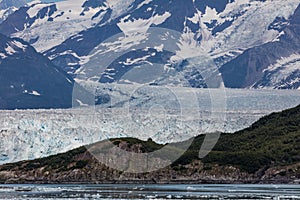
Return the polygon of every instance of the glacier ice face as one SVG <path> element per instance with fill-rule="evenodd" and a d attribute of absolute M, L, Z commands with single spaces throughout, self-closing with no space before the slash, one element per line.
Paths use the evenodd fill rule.
<path fill-rule="evenodd" d="M 300 103 L 300 91 L 249 90 L 225 90 L 227 101 L 225 110 L 212 110 L 210 97 L 219 92 L 213 90 L 185 88 L 160 88 L 136 87 L 120 85 L 98 85 L 98 92 L 108 94 L 112 100 L 108 103 L 94 107 L 85 107 L 62 110 L 58 109 L 48 110 L 19 110 L 9 111 L 1 110 L 0 115 L 0 163 L 6 163 L 43 157 L 63 152 L 81 146 L 109 138 L 124 137 L 134 137 L 145 140 L 150 137 L 154 140 L 161 143 L 181 141 L 188 138 L 202 133 L 215 131 L 232 132 L 245 128 L 261 117 L 272 112 L 295 106 Z M 225 115 L 225 122 L 217 121 L 214 116 Z"/>

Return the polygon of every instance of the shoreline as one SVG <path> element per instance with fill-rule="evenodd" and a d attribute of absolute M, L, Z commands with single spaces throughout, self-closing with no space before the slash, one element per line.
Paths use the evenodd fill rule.
<path fill-rule="evenodd" d="M 156 185 L 196 185 L 200 184 L 209 185 L 234 185 L 238 184 L 245 185 L 274 185 L 272 184 L 279 185 L 299 185 L 300 183 L 300 179 L 298 180 L 288 180 L 284 181 L 270 180 L 260 180 L 256 179 L 258 180 L 249 180 L 245 181 L 241 180 L 176 180 L 166 181 L 144 180 L 122 180 L 102 181 L 81 182 L 81 181 L 76 182 L 68 181 L 64 182 L 48 181 L 24 181 L 16 182 L 12 181 L 6 182 L 0 182 L 0 185 L 49 185 L 47 184 L 54 185 L 99 185 L 114 184 L 118 185 L 133 184 Z"/>

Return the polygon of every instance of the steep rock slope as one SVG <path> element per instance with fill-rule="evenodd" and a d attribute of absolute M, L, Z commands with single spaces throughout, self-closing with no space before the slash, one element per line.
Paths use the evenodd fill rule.
<path fill-rule="evenodd" d="M 273 41 L 247 50 L 241 55 L 221 67 L 222 74 L 225 84 L 229 87 L 243 87 L 266 88 L 264 87 L 283 89 L 296 89 L 300 88 L 300 6 L 299 6 L 290 20 L 286 21 L 288 27 L 282 28 L 280 25 L 283 19 L 278 18 L 277 23 L 272 26 L 277 28 L 282 33 Z"/>
<path fill-rule="evenodd" d="M 27 43 L 19 39 L 11 39 L 1 34 L 0 39 L 0 109 L 33 108 L 63 108 L 72 106 L 72 92 L 74 83 L 73 79 L 60 69 L 52 64 L 49 59 L 45 58 L 42 54 L 38 53 Z"/>
<path fill-rule="evenodd" d="M 26 0 L 2 0 L 0 3 L 0 23 L 6 19 L 9 15 L 13 13 L 19 8 L 26 5 Z"/>

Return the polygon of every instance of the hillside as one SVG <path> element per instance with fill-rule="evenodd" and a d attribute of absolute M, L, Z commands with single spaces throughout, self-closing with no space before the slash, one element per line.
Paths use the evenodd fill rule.
<path fill-rule="evenodd" d="M 194 139 L 188 151 L 187 150 L 183 156 L 170 166 L 153 172 L 140 174 L 126 173 L 112 169 L 98 162 L 94 156 L 99 152 L 105 153 L 107 150 L 107 140 L 85 147 L 78 148 L 69 152 L 31 161 L 24 161 L 16 163 L 4 165 L 0 167 L 0 182 L 5 183 L 64 183 L 87 182 L 91 183 L 132 182 L 159 183 L 181 182 L 214 183 L 298 183 L 300 178 L 300 106 L 297 107 L 267 116 L 262 118 L 247 129 L 231 134 L 223 134 L 212 152 L 202 160 L 198 159 L 198 152 L 203 140 L 204 136 L 199 136 Z M 124 139 L 112 139 L 113 144 L 124 150 L 134 152 L 151 152 L 163 147 L 164 145 L 157 144 L 150 139 L 146 142 L 131 138 Z M 171 151 L 175 154 L 185 142 L 170 144 L 166 152 Z M 157 161 L 149 164 L 156 165 L 166 161 L 164 154 L 160 154 L 155 159 Z M 125 160 L 121 158 L 115 165 L 124 165 Z"/>
<path fill-rule="evenodd" d="M 214 148 L 214 150 L 206 157 L 202 161 L 206 163 L 213 163 L 235 165 L 241 169 L 250 173 L 254 173 L 263 167 L 275 165 L 278 166 L 283 166 L 293 164 L 300 162 L 300 106 L 278 113 L 274 113 L 262 118 L 250 127 L 241 131 L 239 131 L 233 134 L 223 134 Z M 188 152 L 195 157 L 197 154 L 198 148 L 202 137 L 198 136 Z M 178 162 L 182 162 L 187 159 L 183 157 Z"/>

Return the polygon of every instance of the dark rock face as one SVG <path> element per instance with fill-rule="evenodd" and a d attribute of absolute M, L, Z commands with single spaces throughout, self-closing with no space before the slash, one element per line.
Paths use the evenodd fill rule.
<path fill-rule="evenodd" d="M 77 38 L 70 38 L 57 47 L 55 47 L 44 53 L 48 57 L 54 54 L 59 54 L 66 51 L 70 49 L 80 56 L 88 55 L 93 49 L 110 36 L 113 35 L 120 33 L 121 31 L 118 26 L 113 24 L 114 25 L 111 25 L 100 27 L 89 29 L 80 33 L 82 36 L 83 40 L 77 42 Z M 80 66 L 79 64 L 77 65 L 73 65 L 71 69 L 68 65 L 70 61 L 78 61 L 78 58 L 74 57 L 74 55 L 70 55 L 65 55 L 56 57 L 51 61 L 57 66 L 59 66 L 64 70 L 70 73 L 74 73 Z"/>
<path fill-rule="evenodd" d="M 24 22 L 26 22 L 29 16 L 27 13 L 28 7 L 22 7 L 13 14 L 9 16 L 10 17 L 0 24 L 0 33 L 8 36 L 13 33 L 15 33 L 16 30 L 23 30 L 24 28 Z"/>
<path fill-rule="evenodd" d="M 8 36 L 14 33 L 18 30 L 20 31 L 24 30 L 26 26 L 30 27 L 36 20 L 41 19 L 48 18 L 48 21 L 50 21 L 54 18 L 50 18 L 56 10 L 57 11 L 56 5 L 54 4 L 45 7 L 38 11 L 37 15 L 31 18 L 30 17 L 27 12 L 29 8 L 30 7 L 22 7 L 18 10 L 6 20 L 0 24 L 0 33 L 4 34 Z"/>
<path fill-rule="evenodd" d="M 1 23 L 8 17 L 16 11 L 16 9 L 26 5 L 26 0 L 2 0 L 0 3 L 0 9 L 1 13 L 0 18 L 0 23 Z"/>
<path fill-rule="evenodd" d="M 284 33 L 279 39 L 279 41 L 272 42 L 246 50 L 245 52 L 236 58 L 222 66 L 220 69 L 224 82 L 227 87 L 235 88 L 250 87 L 271 86 L 270 81 L 270 76 L 272 76 L 272 72 L 266 73 L 264 71 L 267 67 L 275 63 L 283 57 L 288 57 L 291 55 L 300 53 L 300 6 L 299 6 L 292 17 L 289 21 L 289 25 L 283 29 Z M 282 89 L 286 88 L 293 89 L 291 88 L 297 89 L 299 86 L 299 82 L 291 83 L 295 78 L 299 78 L 299 70 L 296 70 L 285 79 L 287 80 L 282 80 L 282 84 L 275 85 L 276 88 L 280 88 Z"/>
<path fill-rule="evenodd" d="M 52 108 L 66 108 L 72 106 L 72 92 L 74 81 L 64 72 L 59 68 L 55 66 L 45 57 L 37 52 L 27 43 L 18 39 L 11 39 L 3 35 L 0 35 L 0 51 L 1 55 L 0 62 L 0 109 L 5 109 Z"/>
<path fill-rule="evenodd" d="M 87 0 L 87 2 L 86 0 L 82 6 L 83 7 L 86 9 L 92 8 L 96 8 L 102 6 L 104 6 L 105 0 Z"/>

